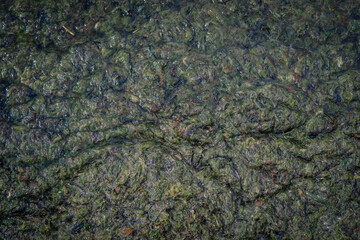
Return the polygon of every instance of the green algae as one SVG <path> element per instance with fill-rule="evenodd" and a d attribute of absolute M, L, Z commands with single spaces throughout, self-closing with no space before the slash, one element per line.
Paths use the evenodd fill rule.
<path fill-rule="evenodd" d="M 6 1 L 0 5 L 1 26 L 0 103 L 0 237 L 6 239 L 239 239 L 274 239 L 323 238 L 354 239 L 359 237 L 359 158 L 360 127 L 359 102 L 360 98 L 359 59 L 359 4 L 351 1 L 338 2 L 234 1 L 69 1 L 55 3 L 42 1 Z"/>

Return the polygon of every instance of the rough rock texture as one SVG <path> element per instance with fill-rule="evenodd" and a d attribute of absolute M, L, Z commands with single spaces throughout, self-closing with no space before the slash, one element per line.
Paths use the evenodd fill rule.
<path fill-rule="evenodd" d="M 262 239 L 357 239 L 360 235 L 360 64 L 360 5 L 354 1 L 139 1 L 108 1 L 104 0 L 70 1 L 29 1 L 16 0 L 0 3 L 0 239 Z"/>

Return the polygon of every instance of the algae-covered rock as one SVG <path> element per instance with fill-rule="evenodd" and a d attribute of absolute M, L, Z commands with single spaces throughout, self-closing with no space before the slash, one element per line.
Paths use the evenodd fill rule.
<path fill-rule="evenodd" d="M 360 182 L 360 72 L 359 63 L 360 5 L 355 1 L 205 1 L 139 1 L 34 1 L 7 1 L 0 3 L 0 217 L 0 239 L 309 239 L 357 239 L 360 235 Z"/>

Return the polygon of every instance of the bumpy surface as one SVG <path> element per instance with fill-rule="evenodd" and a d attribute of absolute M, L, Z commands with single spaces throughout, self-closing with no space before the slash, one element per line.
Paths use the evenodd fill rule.
<path fill-rule="evenodd" d="M 360 7 L 357 1 L 139 1 L 74 1 L 29 1 L 16 0 L 1 2 L 0 56 L 0 239 L 235 239 L 246 238 L 269 239 L 358 239 L 360 231 L 360 51 Z"/>

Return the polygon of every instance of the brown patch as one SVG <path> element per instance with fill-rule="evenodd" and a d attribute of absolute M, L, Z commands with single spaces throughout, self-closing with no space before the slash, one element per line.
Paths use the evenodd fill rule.
<path fill-rule="evenodd" d="M 285 85 L 281 85 L 290 92 L 293 93 L 295 90 L 289 86 Z"/>
<path fill-rule="evenodd" d="M 223 65 L 223 71 L 226 73 L 230 73 L 230 69 L 225 65 Z"/>
<path fill-rule="evenodd" d="M 23 181 L 29 181 L 30 180 L 30 176 L 27 174 L 26 174 L 22 176 L 21 179 Z"/>
<path fill-rule="evenodd" d="M 254 203 L 258 206 L 264 205 L 263 204 L 263 200 L 258 200 Z"/>
<path fill-rule="evenodd" d="M 149 108 L 150 112 L 155 113 L 159 112 L 161 108 L 162 107 L 156 104 L 152 103 L 150 105 L 149 103 Z"/>
<path fill-rule="evenodd" d="M 165 80 L 164 77 L 161 81 L 160 86 L 163 87 L 164 87 L 165 83 Z"/>
<path fill-rule="evenodd" d="M 111 179 L 109 179 L 106 175 L 105 178 L 111 185 L 112 183 Z"/>
<path fill-rule="evenodd" d="M 158 71 L 160 72 L 157 72 L 157 74 L 161 79 L 163 76 L 162 72 Z"/>
<path fill-rule="evenodd" d="M 124 236 L 128 236 L 134 232 L 136 230 L 130 227 L 123 227 L 121 231 Z"/>
<path fill-rule="evenodd" d="M 210 131 L 214 131 L 215 129 L 211 126 L 209 124 L 208 128 Z"/>
<path fill-rule="evenodd" d="M 296 83 L 299 87 L 300 83 L 300 74 L 295 72 L 293 72 L 294 77 L 296 81 Z"/>
<path fill-rule="evenodd" d="M 262 123 L 259 119 L 258 121 L 258 129 L 261 133 L 262 129 Z"/>

